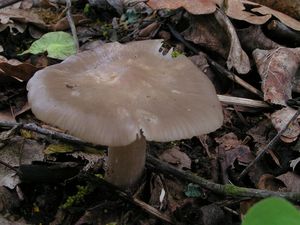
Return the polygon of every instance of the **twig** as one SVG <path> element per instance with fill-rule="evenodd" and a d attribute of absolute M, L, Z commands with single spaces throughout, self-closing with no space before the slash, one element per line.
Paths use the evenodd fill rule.
<path fill-rule="evenodd" d="M 109 190 L 113 191 L 117 194 L 122 198 L 126 200 L 145 211 L 147 213 L 159 219 L 165 223 L 170 224 L 175 224 L 172 220 L 172 218 L 165 214 L 164 214 L 155 208 L 148 204 L 142 201 L 123 190 L 116 186 L 110 183 L 103 179 L 96 178 L 95 176 L 91 176 L 87 175 L 87 179 L 97 185 L 104 186 L 102 185 L 108 186 Z"/>
<path fill-rule="evenodd" d="M 0 3 L 0 9 L 8 6 L 16 3 L 22 0 L 1 0 Z"/>
<path fill-rule="evenodd" d="M 79 43 L 77 34 L 75 24 L 72 16 L 71 9 L 71 0 L 66 0 L 66 2 L 67 14 L 66 12 L 68 23 L 69 23 L 72 34 L 76 47 L 77 53 L 79 50 Z"/>
<path fill-rule="evenodd" d="M 254 87 L 243 80 L 233 73 L 232 73 L 213 60 L 209 57 L 208 56 L 206 57 L 210 65 L 214 67 L 218 72 L 225 75 L 231 80 L 235 82 L 243 87 L 247 90 L 255 94 L 261 98 L 263 98 L 263 93 Z"/>
<path fill-rule="evenodd" d="M 228 104 L 241 106 L 257 108 L 268 108 L 271 106 L 267 104 L 267 103 L 263 101 L 255 100 L 244 98 L 230 96 L 222 95 L 217 95 L 220 102 L 225 103 L 223 104 Z"/>
<path fill-rule="evenodd" d="M 276 135 L 268 144 L 268 145 L 264 147 L 256 157 L 241 173 L 238 177 L 238 179 L 240 179 L 247 174 L 252 166 L 259 161 L 266 152 L 276 144 L 282 134 L 286 131 L 289 126 L 300 114 L 300 110 L 297 110 L 297 111 L 289 121 Z"/>
<path fill-rule="evenodd" d="M 16 126 L 18 126 L 19 129 L 23 129 L 36 132 L 37 133 L 49 136 L 50 137 L 59 140 L 72 144 L 77 145 L 84 145 L 93 147 L 97 147 L 96 145 L 91 143 L 85 142 L 80 139 L 70 135 L 59 132 L 58 132 L 40 127 L 33 123 L 24 124 L 13 122 L 4 121 L 0 121 L 0 128 L 6 129 L 10 129 Z"/>
<path fill-rule="evenodd" d="M 227 70 L 219 64 L 210 58 L 211 57 L 206 56 L 207 60 L 218 72 L 227 76 L 228 78 L 237 83 L 246 89 L 260 97 L 263 98 L 263 93 L 257 89 L 240 78 L 236 75 Z M 178 32 L 169 24 L 167 24 L 167 25 L 170 30 L 170 31 L 174 36 L 177 39 L 181 42 L 188 48 L 196 54 L 200 53 L 199 52 L 199 50 L 197 49 L 184 39 L 179 32 Z"/>
<path fill-rule="evenodd" d="M 285 198 L 292 201 L 300 201 L 300 192 L 278 192 L 266 190 L 257 189 L 241 187 L 230 184 L 223 185 L 215 183 L 195 175 L 189 172 L 180 170 L 166 163 L 161 161 L 150 155 L 147 155 L 147 166 L 153 170 L 158 171 L 168 176 L 173 176 L 182 180 L 200 185 L 203 188 L 213 191 L 213 192 L 227 196 L 231 196 L 236 198 L 240 197 L 259 198 L 264 198 L 274 196 Z"/>
<path fill-rule="evenodd" d="M 236 197 L 264 198 L 272 196 L 276 196 L 281 197 L 288 199 L 292 201 L 300 201 L 300 193 L 296 192 L 278 192 L 248 188 L 240 187 L 231 184 L 223 185 L 215 183 L 195 175 L 189 172 L 179 170 L 176 168 L 168 164 L 163 162 L 148 154 L 147 157 L 147 166 L 152 169 L 160 172 L 169 176 L 174 176 L 182 180 L 198 184 L 202 187 L 210 190 L 216 193 Z M 54 131 L 50 131 L 44 128 L 39 127 L 34 124 L 19 124 L 21 128 L 37 132 L 45 135 L 49 135 L 53 138 L 55 138 L 65 142 L 82 145 L 93 145 L 83 141 L 70 135 L 69 135 Z M 0 121 L 0 128 L 4 128 L 8 129 L 18 124 L 13 122 L 6 122 Z M 299 113 L 299 111 L 296 112 Z"/>

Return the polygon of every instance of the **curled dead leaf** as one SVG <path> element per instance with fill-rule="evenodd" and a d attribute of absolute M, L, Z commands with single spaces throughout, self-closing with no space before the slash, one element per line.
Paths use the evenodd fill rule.
<path fill-rule="evenodd" d="M 167 0 L 161 1 L 163 0 L 149 0 L 147 3 L 151 8 L 156 10 L 159 9 L 174 9 L 183 8 L 187 10 L 189 12 L 196 15 L 203 14 L 207 14 L 212 13 L 216 10 L 217 6 L 221 6 L 223 2 L 223 0 Z"/>
<path fill-rule="evenodd" d="M 253 56 L 260 75 L 262 79 L 262 89 L 264 93 L 264 100 L 272 103 L 282 105 L 286 105 L 286 100 L 290 99 L 291 97 L 293 82 L 295 75 L 297 71 L 300 60 L 300 48 L 294 48 L 296 49 L 288 48 L 281 47 L 276 49 L 270 50 L 263 50 L 257 49 L 253 52 Z"/>
<path fill-rule="evenodd" d="M 297 111 L 293 109 L 288 107 L 286 108 L 284 108 L 275 112 L 271 115 L 271 120 L 273 124 L 277 131 L 279 131 L 285 127 L 286 125 L 294 115 L 296 112 Z M 281 140 L 287 143 L 290 143 L 296 141 L 300 133 L 300 127 L 298 121 L 296 120 L 289 125 L 287 129 L 281 136 Z"/>

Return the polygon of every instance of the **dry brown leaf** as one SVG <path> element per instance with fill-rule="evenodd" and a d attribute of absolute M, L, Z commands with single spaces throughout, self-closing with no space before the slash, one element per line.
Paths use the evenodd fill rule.
<path fill-rule="evenodd" d="M 44 22 L 40 17 L 40 16 L 33 11 L 32 10 L 18 9 L 6 8 L 2 8 L 4 9 L 0 9 L 0 23 L 2 24 L 6 24 L 10 22 L 15 21 L 23 23 L 31 23 L 36 25 L 40 27 L 45 27 L 45 23 Z"/>
<path fill-rule="evenodd" d="M 28 81 L 33 75 L 34 73 L 40 69 L 42 69 L 36 67 L 31 64 L 27 63 L 23 63 L 17 60 L 13 59 L 7 60 L 3 57 L 1 57 L 0 60 L 0 77 L 3 76 L 9 76 L 14 78 L 22 82 L 24 81 Z"/>
<path fill-rule="evenodd" d="M 11 140 L 11 144 L 3 147 L 0 152 L 0 159 L 12 166 L 19 166 L 22 164 L 29 164 L 33 161 L 37 160 L 38 161 L 42 161 L 44 158 L 43 150 L 44 146 L 32 140 L 25 140 L 19 137 L 15 137 Z M 20 182 L 18 176 L 16 176 L 16 172 L 0 164 L 0 186 L 4 186 L 8 187 L 12 189 Z"/>
<path fill-rule="evenodd" d="M 232 149 L 225 151 L 225 162 L 226 168 L 233 167 L 234 167 L 234 163 L 237 159 L 237 162 L 241 165 L 247 165 L 252 161 L 253 161 L 255 157 L 253 155 L 249 147 L 245 145 L 238 145 L 238 146 Z"/>
<path fill-rule="evenodd" d="M 287 186 L 287 191 L 292 192 L 300 192 L 300 176 L 292 172 L 288 172 L 286 173 L 281 175 L 276 178 L 280 180 L 285 184 L 286 188 Z"/>
<path fill-rule="evenodd" d="M 201 15 L 199 16 L 191 16 L 190 21 L 190 27 L 183 32 L 182 33 L 185 39 L 192 42 L 213 52 L 215 52 L 225 58 L 227 57 L 230 47 L 230 42 L 228 37 L 224 33 L 226 32 L 224 28 L 220 26 L 216 19 L 213 15 Z"/>
<path fill-rule="evenodd" d="M 238 139 L 236 135 L 233 133 L 228 133 L 219 138 L 215 138 L 215 140 L 220 146 L 221 147 L 225 149 L 226 151 L 236 147 L 242 143 L 242 141 Z"/>
<path fill-rule="evenodd" d="M 225 29 L 228 36 L 229 36 L 230 42 L 230 48 L 227 60 L 227 66 L 230 71 L 231 67 L 236 69 L 238 73 L 243 74 L 247 74 L 250 70 L 250 63 L 249 59 L 247 55 L 243 50 L 240 45 L 240 43 L 234 27 L 228 18 L 224 13 L 217 9 L 214 15 L 221 26 Z"/>
<path fill-rule="evenodd" d="M 223 2 L 223 0 L 162 0 L 150 0 L 146 3 L 153 9 L 176 9 L 181 8 L 181 7 L 185 9 L 189 12 L 196 15 L 203 14 L 208 14 L 213 13 L 216 9 L 217 5 L 219 5 L 220 6 Z"/>
<path fill-rule="evenodd" d="M 281 190 L 286 187 L 285 186 L 282 181 L 274 177 L 273 175 L 269 174 L 263 174 L 260 178 L 258 183 L 257 186 L 256 184 L 257 188 L 267 190 L 273 191 L 277 191 Z"/>
<path fill-rule="evenodd" d="M 166 150 L 159 156 L 160 159 L 173 165 L 181 169 L 184 168 L 190 169 L 191 167 L 191 159 L 183 152 L 179 150 L 179 147 L 173 147 L 173 148 Z"/>
<path fill-rule="evenodd" d="M 236 30 L 240 41 L 242 46 L 246 51 L 251 52 L 255 50 L 256 49 L 269 50 L 281 47 L 281 46 L 264 35 L 261 26 L 255 25 L 253 25 L 246 28 Z"/>
<path fill-rule="evenodd" d="M 289 107 L 287 107 L 273 113 L 271 116 L 271 120 L 273 124 L 277 131 L 279 131 L 285 127 L 286 125 L 294 115 L 296 112 L 297 111 Z M 300 133 L 300 128 L 299 124 L 297 120 L 296 120 L 290 124 L 287 129 L 281 136 L 281 140 L 287 143 L 290 143 L 296 141 Z"/>
<path fill-rule="evenodd" d="M 253 2 L 266 6 L 284 13 L 296 19 L 300 20 L 300 1 L 298 0 L 257 0 L 251 0 L 249 1 Z"/>
<path fill-rule="evenodd" d="M 225 10 L 226 14 L 230 17 L 234 19 L 241 20 L 248 22 L 252 24 L 260 25 L 265 23 L 273 16 L 274 16 L 284 23 L 286 25 L 296 30 L 300 30 L 300 22 L 293 18 L 287 15 L 280 12 L 259 4 L 250 1 L 244 0 L 229 0 L 231 1 L 227 1 L 227 4 Z M 247 10 L 246 8 L 245 6 L 247 6 Z"/>
<path fill-rule="evenodd" d="M 241 20 L 246 21 L 252 24 L 260 25 L 266 23 L 271 17 L 271 15 L 256 15 L 251 12 L 247 11 L 241 0 L 229 0 L 231 1 L 227 1 L 227 7 L 225 11 L 228 16 L 232 18 L 237 20 Z"/>
<path fill-rule="evenodd" d="M 281 47 L 273 50 L 263 50 L 257 49 L 253 52 L 253 56 L 255 60 L 258 71 L 262 79 L 262 89 L 264 93 L 264 100 L 275 104 L 286 105 L 286 100 L 291 98 L 293 80 L 297 71 L 300 60 L 300 48 L 293 49 Z"/>
<path fill-rule="evenodd" d="M 293 18 L 283 13 L 272 9 L 262 5 L 245 0 L 242 0 L 242 3 L 249 5 L 251 5 L 253 8 L 250 10 L 255 13 L 259 13 L 263 15 L 272 15 L 278 19 L 286 25 L 292 29 L 300 31 L 300 22 Z"/>

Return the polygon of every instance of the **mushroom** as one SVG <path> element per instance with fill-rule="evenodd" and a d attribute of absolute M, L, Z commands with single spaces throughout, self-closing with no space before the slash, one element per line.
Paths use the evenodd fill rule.
<path fill-rule="evenodd" d="M 223 117 L 221 105 L 217 98 L 214 87 L 207 77 L 183 54 L 173 59 L 170 54 L 162 55 L 159 51 L 162 40 L 147 40 L 122 44 L 116 42 L 104 44 L 100 47 L 71 56 L 59 64 L 53 65 L 39 71 L 30 79 L 27 86 L 29 103 L 35 116 L 41 120 L 59 127 L 88 142 L 109 146 L 108 157 L 108 169 L 105 176 L 108 181 L 120 187 L 130 188 L 136 184 L 144 170 L 146 154 L 146 140 L 164 142 L 188 138 L 214 131 L 222 125 Z"/>

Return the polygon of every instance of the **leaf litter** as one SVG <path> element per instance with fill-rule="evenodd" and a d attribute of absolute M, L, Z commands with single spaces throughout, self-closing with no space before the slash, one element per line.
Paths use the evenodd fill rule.
<path fill-rule="evenodd" d="M 222 94 L 267 102 L 272 107 L 253 111 L 240 108 L 224 102 L 225 123 L 221 129 L 204 137 L 170 143 L 149 143 L 149 153 L 174 166 L 180 171 L 189 171 L 220 184 L 234 184 L 245 187 L 284 192 L 289 191 L 299 192 L 299 138 L 299 124 L 296 119 L 281 136 L 279 144 L 273 146 L 261 160 L 252 168 L 244 179 L 238 181 L 239 174 L 289 121 L 297 109 L 287 107 L 286 100 L 298 96 L 299 64 L 299 47 L 297 43 L 289 43 L 290 38 L 287 33 L 284 41 L 279 43 L 273 37 L 270 30 L 265 29 L 274 19 L 278 19 L 295 34 L 300 30 L 300 22 L 287 11 L 251 1 L 222 1 L 216 0 L 198 1 L 163 1 L 151 0 L 147 1 L 108 1 L 103 4 L 73 4 L 72 12 L 80 45 L 94 48 L 92 44 L 94 40 L 97 46 L 110 41 L 128 42 L 138 40 L 164 38 L 166 48 L 174 47 L 191 58 L 200 69 L 208 73 L 216 87 L 218 94 Z M 228 196 L 221 197 L 196 184 L 178 180 L 175 175 L 165 176 L 158 171 L 148 170 L 133 198 L 142 199 L 145 204 L 142 208 L 146 213 L 140 211 L 141 206 L 132 206 L 112 189 L 100 183 L 106 166 L 102 147 L 97 147 L 100 151 L 55 140 L 51 135 L 42 135 L 22 130 L 9 130 L 2 122 L 36 123 L 48 130 L 54 132 L 35 118 L 28 109 L 25 86 L 27 81 L 37 70 L 59 62 L 66 57 L 57 56 L 57 48 L 52 49 L 57 60 L 51 59 L 52 52 L 44 53 L 45 47 L 40 51 L 29 51 L 33 54 L 20 55 L 35 41 L 51 31 L 70 31 L 64 5 L 59 1 L 44 1 L 43 6 L 23 1 L 15 6 L 0 9 L 0 40 L 0 124 L 1 140 L 0 160 L 17 169 L 28 168 L 36 174 L 38 170 L 46 172 L 40 182 L 24 181 L 18 177 L 15 171 L 1 165 L 1 185 L 0 194 L 6 195 L 7 199 L 1 198 L 7 207 L 1 212 L 18 217 L 8 219 L 0 217 L 5 223 L 13 221 L 14 224 L 37 223 L 61 224 L 69 218 L 73 218 L 68 224 L 90 224 L 96 221 L 102 224 L 118 223 L 123 224 L 159 224 L 164 214 L 176 224 L 225 224 L 240 224 L 239 212 L 243 209 L 240 198 L 235 202 Z M 263 93 L 263 99 L 238 84 L 229 81 L 207 58 L 209 57 L 220 65 L 222 69 L 240 77 Z M 71 205 L 67 211 L 60 208 L 72 195 L 83 199 L 82 203 Z M 149 216 L 148 206 L 150 206 L 163 215 Z M 52 177 L 51 174 L 63 174 L 63 182 Z M 90 192 L 83 194 L 78 191 L 90 187 Z M 16 213 L 15 208 L 23 207 L 23 213 Z M 68 45 L 74 40 L 69 36 Z M 23 44 L 18 44 L 17 40 L 24 40 Z M 174 34 L 170 27 L 179 32 Z M 79 190 L 76 185 L 84 186 Z M 65 40 L 59 46 L 65 46 Z M 67 54 L 72 55 L 75 51 Z"/>

